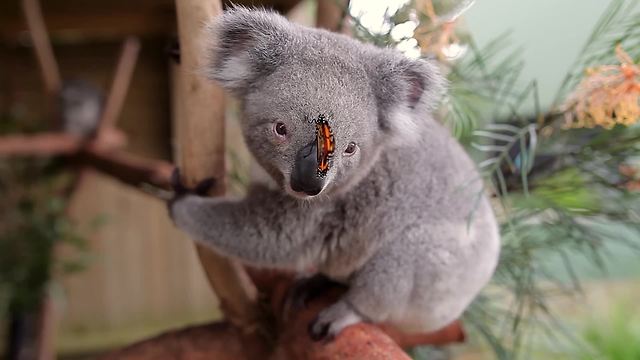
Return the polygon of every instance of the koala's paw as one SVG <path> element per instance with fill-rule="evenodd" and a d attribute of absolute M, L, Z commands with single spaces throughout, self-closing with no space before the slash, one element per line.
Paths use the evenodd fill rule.
<path fill-rule="evenodd" d="M 188 194 L 193 194 L 201 196 L 205 196 L 211 188 L 215 185 L 216 181 L 214 178 L 209 178 L 205 179 L 200 182 L 193 188 L 188 187 L 183 183 L 179 168 L 175 168 L 171 176 L 171 186 L 174 192 L 174 197 L 179 197 Z"/>
<path fill-rule="evenodd" d="M 362 317 L 355 312 L 347 302 L 341 300 L 333 305 L 321 311 L 315 319 L 309 324 L 308 331 L 312 340 L 317 341 L 323 340 L 326 341 L 332 341 L 345 327 L 363 321 Z"/>
<path fill-rule="evenodd" d="M 167 205 L 170 214 L 173 219 L 173 214 L 172 209 L 175 202 L 187 195 L 191 194 L 199 196 L 205 196 L 214 185 L 215 185 L 216 181 L 214 178 L 208 178 L 203 180 L 199 183 L 193 188 L 190 188 L 185 185 L 182 179 L 179 168 L 176 167 L 173 172 L 171 176 L 171 181 L 170 183 L 174 193 L 171 199 L 168 200 Z"/>

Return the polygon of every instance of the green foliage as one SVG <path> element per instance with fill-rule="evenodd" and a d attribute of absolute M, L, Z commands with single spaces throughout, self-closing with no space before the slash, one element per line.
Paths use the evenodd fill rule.
<path fill-rule="evenodd" d="M 621 240 L 612 232 L 602 231 L 602 224 L 609 228 L 620 226 L 629 227 L 640 236 L 640 225 L 638 221 L 640 194 L 627 191 L 623 186 L 619 166 L 640 153 L 638 146 L 639 127 L 617 127 L 611 130 L 599 129 L 562 130 L 555 124 L 562 119 L 558 115 L 550 113 L 540 116 L 535 87 L 518 92 L 510 79 L 507 83 L 504 98 L 511 113 L 506 118 L 509 123 L 506 131 L 503 125 L 489 124 L 485 129 L 475 132 L 476 136 L 493 141 L 488 145 L 475 145 L 490 156 L 479 165 L 490 165 L 486 172 L 500 196 L 504 215 L 502 230 L 503 248 L 494 283 L 501 291 L 484 293 L 466 314 L 466 318 L 493 349 L 498 358 L 506 359 L 524 356 L 531 350 L 534 339 L 545 338 L 549 341 L 556 341 L 560 337 L 575 339 L 575 335 L 565 330 L 559 320 L 560 316 L 553 314 L 548 305 L 549 299 L 558 293 L 580 290 L 580 278 L 573 263 L 576 254 L 580 254 L 604 271 L 604 244 Z M 613 2 L 600 21 L 576 66 L 583 67 L 613 57 L 615 45 L 620 41 L 598 42 L 616 26 L 637 21 L 638 17 L 630 11 L 637 2 Z M 559 258 L 571 282 L 567 284 L 560 280 L 561 276 L 547 267 L 544 259 Z M 532 122 L 518 107 L 526 97 L 535 102 L 536 113 Z M 554 131 L 545 137 L 526 135 L 533 126 L 537 134 L 546 125 Z M 562 95 L 579 81 L 579 76 L 568 75 Z M 544 157 L 554 159 L 552 164 L 536 169 L 535 159 Z M 519 187 L 510 186 L 509 177 L 519 179 Z M 633 250 L 640 248 L 640 243 L 625 243 Z M 510 127 L 518 123 L 523 124 L 520 132 Z M 640 41 L 640 32 L 635 37 L 624 40 Z M 518 158 L 527 162 L 516 163 Z M 584 54 L 601 54 L 595 57 Z M 631 32 L 624 30 L 625 37 Z M 500 70 L 500 64 L 493 69 Z"/>
<path fill-rule="evenodd" d="M 560 126 L 564 115 L 555 109 L 540 109 L 536 81 L 522 82 L 520 75 L 523 64 L 519 49 L 514 49 L 505 34 L 480 49 L 469 34 L 458 34 L 466 43 L 467 51 L 462 58 L 441 64 L 448 74 L 450 89 L 441 109 L 442 119 L 478 161 L 478 165 L 494 192 L 496 209 L 501 218 L 502 249 L 500 261 L 493 282 L 470 307 L 463 318 L 474 339 L 481 339 L 491 348 L 498 359 L 529 358 L 539 342 L 578 341 L 579 335 L 563 326 L 560 315 L 552 313 L 549 299 L 581 290 L 581 279 L 574 264 L 577 256 L 587 260 L 595 267 L 605 271 L 606 245 L 617 241 L 640 255 L 640 193 L 627 190 L 624 185 L 627 180 L 620 172 L 620 165 L 637 162 L 640 157 L 640 126 L 565 130 Z M 587 66 L 615 63 L 615 47 L 620 43 L 636 61 L 640 59 L 640 14 L 637 0 L 617 0 L 610 3 L 558 91 L 554 105 L 559 105 L 580 81 Z M 397 45 L 390 36 L 394 26 L 411 18 L 411 2 L 394 14 L 387 14 L 390 30 L 381 35 L 358 29 L 358 35 L 377 44 Z M 608 349 L 615 347 L 613 340 L 594 330 L 589 330 L 586 339 Z M 614 323 L 624 341 L 633 341 L 624 324 Z M 637 233 L 636 238 L 617 236 L 615 228 Z M 549 259 L 554 259 L 562 265 L 560 270 L 550 267 Z"/>
<path fill-rule="evenodd" d="M 510 48 L 508 35 L 506 34 L 495 39 L 484 47 L 479 49 L 470 37 L 466 54 L 459 60 L 452 64 L 448 77 L 450 84 L 449 94 L 444 103 L 444 121 L 453 131 L 454 135 L 465 143 L 470 142 L 474 130 L 492 123 L 497 118 L 517 116 L 520 107 L 534 85 L 518 90 L 518 79 L 524 64 L 519 54 L 519 49 L 513 50 L 505 55 L 504 49 Z M 524 123 L 521 118 L 519 123 Z"/>
<path fill-rule="evenodd" d="M 640 359 L 640 317 L 635 313 L 630 312 L 626 307 L 619 305 L 612 310 L 607 319 L 591 319 L 582 332 L 582 338 L 587 345 L 587 348 L 581 348 L 577 352 L 578 359 L 583 359 L 634 360 Z"/>
<path fill-rule="evenodd" d="M 0 318 L 4 317 L 7 311 L 31 311 L 38 305 L 54 272 L 72 272 L 81 270 L 84 266 L 84 260 L 81 256 L 76 259 L 56 260 L 53 255 L 54 245 L 61 243 L 66 243 L 80 250 L 86 249 L 85 241 L 66 217 L 66 201 L 64 195 L 72 180 L 68 173 L 63 172 L 58 160 L 50 159 L 22 158 L 20 159 L 1 159 L 0 164 L 0 196 L 3 200 L 0 207 Z M 0 134 L 31 130 L 30 125 L 26 126 L 17 119 L 4 118 Z"/>

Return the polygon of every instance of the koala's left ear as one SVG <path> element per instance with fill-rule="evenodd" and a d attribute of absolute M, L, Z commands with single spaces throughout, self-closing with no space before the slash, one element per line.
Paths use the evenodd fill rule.
<path fill-rule="evenodd" d="M 242 95 L 253 82 L 261 76 L 267 75 L 276 69 L 285 57 L 284 52 L 294 37 L 294 32 L 285 18 L 274 12 L 263 10 L 250 10 L 241 6 L 235 6 L 225 12 L 208 25 L 205 30 L 209 39 L 207 50 L 208 60 L 203 72 L 209 78 L 218 82 L 226 89 L 238 95 Z"/>
<path fill-rule="evenodd" d="M 430 61 L 409 59 L 396 52 L 388 52 L 378 59 L 370 75 L 379 110 L 378 117 L 381 128 L 397 138 L 402 139 L 407 139 L 416 135 L 421 121 L 427 121 L 431 111 L 435 109 L 443 95 L 447 82 L 438 69 L 438 65 Z"/>

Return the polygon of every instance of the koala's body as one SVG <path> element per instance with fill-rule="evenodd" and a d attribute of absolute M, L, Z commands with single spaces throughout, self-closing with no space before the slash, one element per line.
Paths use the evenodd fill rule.
<path fill-rule="evenodd" d="M 211 58 L 205 73 L 241 100 L 243 133 L 250 151 L 272 180 L 272 185 L 254 184 L 244 199 L 205 198 L 192 195 L 181 196 L 171 203 L 170 210 L 175 223 L 195 239 L 218 252 L 257 266 L 304 271 L 312 269 L 349 286 L 347 292 L 338 302 L 321 312 L 310 328 L 313 338 L 335 335 L 346 326 L 361 321 L 386 322 L 410 332 L 438 330 L 458 318 L 493 274 L 499 254 L 499 236 L 497 223 L 474 163 L 447 130 L 429 116 L 443 88 L 444 81 L 434 65 L 427 62 L 409 59 L 393 50 L 377 48 L 338 34 L 296 25 L 273 13 L 236 8 L 227 12 L 207 28 L 212 37 Z M 316 130 L 318 116 L 326 118 L 332 130 L 335 149 L 328 171 L 321 177 L 316 169 L 320 160 Z"/>

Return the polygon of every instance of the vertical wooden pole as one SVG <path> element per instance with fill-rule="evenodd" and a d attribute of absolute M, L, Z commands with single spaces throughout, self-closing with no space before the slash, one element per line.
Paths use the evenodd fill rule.
<path fill-rule="evenodd" d="M 47 110 L 49 111 L 50 127 L 56 126 L 56 116 L 53 112 L 55 108 L 54 101 L 62 86 L 62 80 L 58 64 L 56 60 L 46 27 L 39 0 L 22 0 L 21 3 L 24 16 L 42 76 L 47 96 Z M 52 299 L 48 293 L 48 288 L 49 284 L 43 284 L 45 294 L 41 300 L 38 316 L 37 327 L 36 352 L 35 357 L 39 360 L 49 360 L 55 358 L 55 348 L 54 344 L 55 332 L 55 316 Z M 54 256 L 52 252 L 49 256 Z"/>
<path fill-rule="evenodd" d="M 349 29 L 345 23 L 349 6 L 349 0 L 318 0 L 317 2 L 316 27 L 326 29 L 331 31 L 344 33 L 349 31 Z"/>
<path fill-rule="evenodd" d="M 217 0 L 176 0 L 178 27 L 181 59 L 174 89 L 177 93 L 175 107 L 178 155 L 177 160 L 187 185 L 192 186 L 204 179 L 212 177 L 218 180 L 216 186 L 211 195 L 221 195 L 224 191 L 224 128 L 225 98 L 221 89 L 198 75 L 197 71 L 202 67 L 204 58 L 203 24 L 222 12 L 221 2 Z M 197 251 L 208 279 L 221 304 L 222 309 L 227 319 L 240 328 L 249 329 L 255 326 L 259 314 L 256 302 L 257 290 L 242 267 L 236 262 L 220 256 L 208 249 L 198 246 Z"/>

